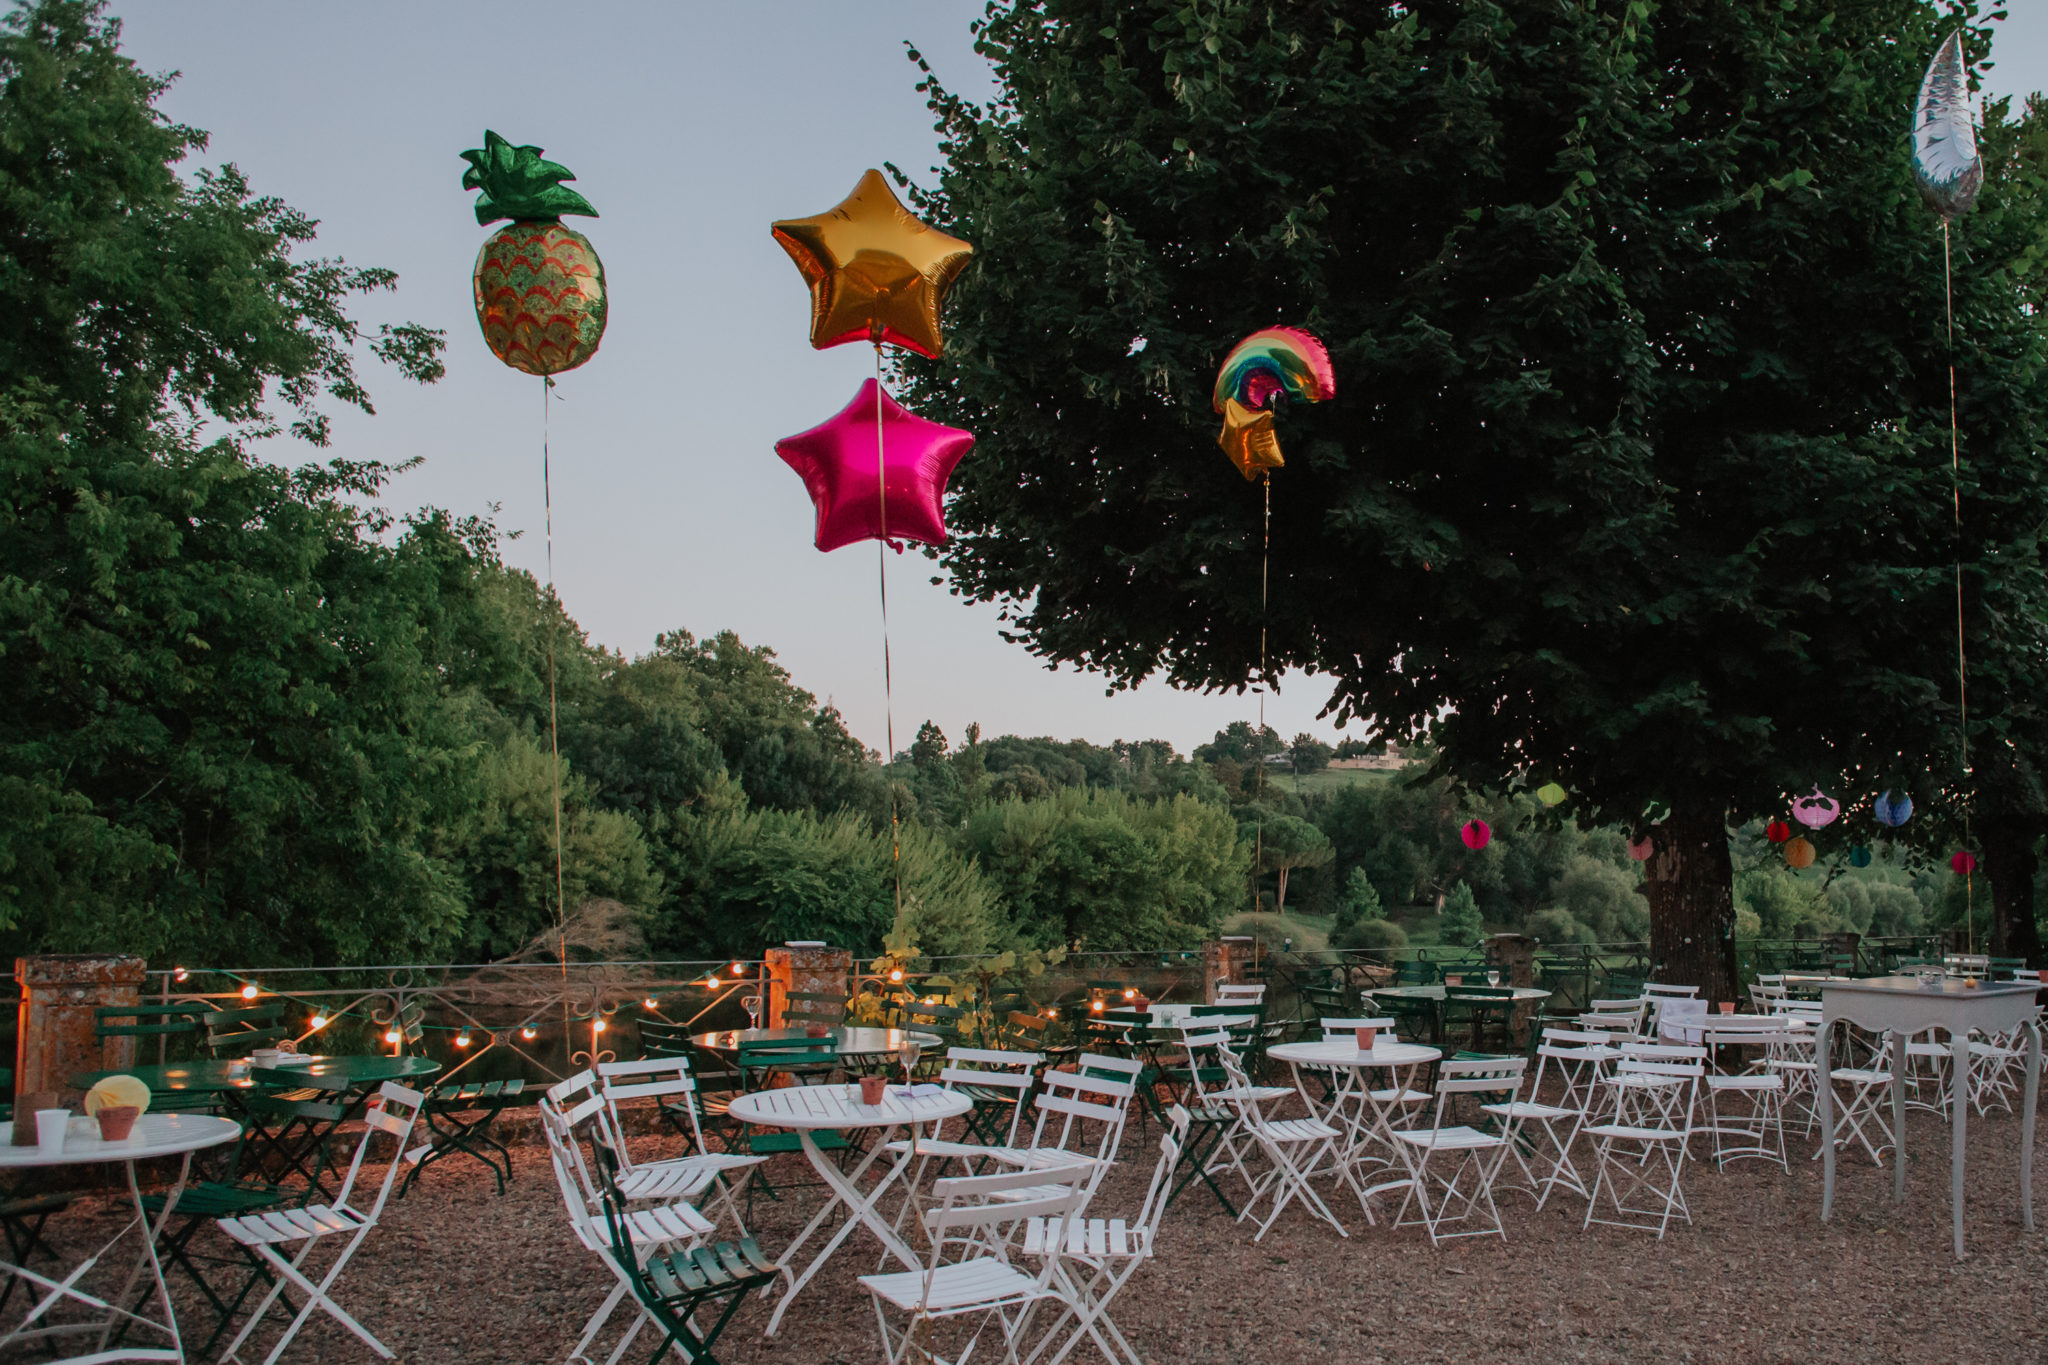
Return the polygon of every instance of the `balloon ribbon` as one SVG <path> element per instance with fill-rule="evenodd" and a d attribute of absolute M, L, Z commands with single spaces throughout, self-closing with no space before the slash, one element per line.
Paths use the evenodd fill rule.
<path fill-rule="evenodd" d="M 556 684 L 556 614 L 551 608 L 555 595 L 552 555 L 551 478 L 549 445 L 550 401 L 554 379 L 543 375 L 543 454 L 544 534 L 546 551 L 547 591 L 542 608 L 548 612 L 547 658 L 554 841 L 555 903 L 563 993 L 562 1000 L 565 1049 L 574 1055 L 571 1027 L 564 891 L 561 782 Z"/>
<path fill-rule="evenodd" d="M 1959 434 L 1956 369 L 1951 236 L 1949 217 L 1943 214 L 1944 276 L 1949 359 L 1948 368 L 1951 425 L 1952 491 L 1955 543 L 1954 575 L 1957 627 L 1959 738 L 1963 772 L 1966 784 L 1972 775 L 1969 757 L 1963 586 L 1960 564 L 1963 545 L 1963 531 L 1960 513 Z M 1966 870 L 1966 940 L 1969 952 L 1974 954 L 1974 909 L 1973 870 Z M 1967 791 L 1963 805 L 1964 843 L 1967 848 L 1972 842 Z"/>
<path fill-rule="evenodd" d="M 874 342 L 876 370 L 876 412 L 878 475 L 878 570 L 885 685 L 885 732 L 887 747 L 884 770 L 889 789 L 892 844 L 892 875 L 896 916 L 900 923 L 902 908 L 900 869 L 900 838 L 898 812 L 891 769 L 894 760 L 892 675 L 887 621 L 886 570 L 888 547 L 886 512 L 886 468 L 884 430 L 882 346 L 880 340 Z"/>

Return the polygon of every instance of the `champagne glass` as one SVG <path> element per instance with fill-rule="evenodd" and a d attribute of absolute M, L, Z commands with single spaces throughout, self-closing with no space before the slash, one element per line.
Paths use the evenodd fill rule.
<path fill-rule="evenodd" d="M 748 1016 L 750 1030 L 758 1029 L 762 1001 L 760 995 L 749 995 L 742 998 L 741 1003 Z"/>
<path fill-rule="evenodd" d="M 914 1070 L 921 1056 L 921 1045 L 918 1041 L 906 1037 L 899 1045 L 898 1057 L 904 1069 L 906 1090 L 912 1085 Z"/>
<path fill-rule="evenodd" d="M 1500 972 L 1497 970 L 1489 970 L 1486 975 L 1489 987 L 1498 987 L 1500 983 Z"/>

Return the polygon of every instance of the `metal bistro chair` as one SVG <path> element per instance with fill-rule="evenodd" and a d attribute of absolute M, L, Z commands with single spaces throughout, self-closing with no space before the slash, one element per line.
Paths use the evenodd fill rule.
<path fill-rule="evenodd" d="M 244 1057 L 256 1048 L 277 1042 L 290 1036 L 290 1031 L 283 1023 L 286 1012 L 286 1002 L 279 999 L 252 1006 L 207 1011 L 201 1019 L 205 1034 L 204 1043 L 210 1055 L 217 1057 Z"/>
<path fill-rule="evenodd" d="M 797 1084 L 826 1084 L 840 1063 L 833 1038 L 741 1039 L 735 1063 L 742 1079 L 742 1093 L 762 1089 L 778 1075 L 787 1075 Z M 765 1158 L 803 1151 L 801 1135 L 793 1130 L 744 1134 L 742 1141 L 747 1155 Z M 821 1151 L 844 1153 L 854 1145 L 840 1131 L 828 1129 L 813 1132 L 810 1137 Z M 754 1179 L 748 1183 L 748 1210 L 756 1189 L 772 1199 L 780 1199 L 764 1165 L 755 1169 Z M 718 1101 L 706 1099 L 707 1108 L 715 1107 Z M 791 1186 L 819 1183 L 807 1180 Z"/>

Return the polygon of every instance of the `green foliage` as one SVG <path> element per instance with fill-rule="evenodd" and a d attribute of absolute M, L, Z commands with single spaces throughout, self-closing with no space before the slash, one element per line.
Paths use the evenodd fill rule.
<path fill-rule="evenodd" d="M 1334 756 L 1334 749 L 1308 733 L 1304 732 L 1296 735 L 1289 745 L 1288 754 L 1293 772 L 1300 774 L 1306 774 L 1320 771 L 1327 767 Z"/>
<path fill-rule="evenodd" d="M 1359 950 L 1397 950 L 1408 946 L 1409 937 L 1401 927 L 1383 918 L 1359 918 L 1332 932 L 1330 943 L 1333 948 Z"/>
<path fill-rule="evenodd" d="M 1524 926 L 1524 932 L 1545 944 L 1578 943 L 1598 942 L 1600 937 L 1566 909 L 1554 908 L 1537 912 L 1529 917 Z"/>
<path fill-rule="evenodd" d="M 1225 914 L 1243 904 L 1243 878 L 1249 869 L 1249 848 L 1241 843 L 1225 810 L 1186 795 L 1140 801 L 1115 792 L 1067 790 L 1040 801 L 1010 800 L 976 809 L 967 819 L 958 844 L 996 888 L 1019 938 L 1030 944 L 1080 946 L 1092 949 L 1192 947 L 1215 930 Z"/>
<path fill-rule="evenodd" d="M 1470 887 L 1464 881 L 1458 881 L 1446 897 L 1441 910 L 1438 925 L 1439 941 L 1447 945 L 1468 946 L 1476 942 L 1485 932 L 1484 922 L 1476 899 Z"/>

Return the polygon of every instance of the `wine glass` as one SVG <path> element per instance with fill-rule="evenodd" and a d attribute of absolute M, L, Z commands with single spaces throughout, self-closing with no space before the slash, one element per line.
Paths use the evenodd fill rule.
<path fill-rule="evenodd" d="M 760 995 L 749 995 L 742 998 L 741 1003 L 748 1016 L 750 1030 L 758 1029 L 762 1001 Z"/>
<path fill-rule="evenodd" d="M 1489 987 L 1498 987 L 1500 983 L 1500 972 L 1497 970 L 1489 970 L 1486 974 Z"/>
<path fill-rule="evenodd" d="M 906 1038 L 899 1044 L 898 1057 L 904 1069 L 906 1091 L 912 1086 L 914 1070 L 921 1056 L 921 1044 L 914 1039 Z"/>

